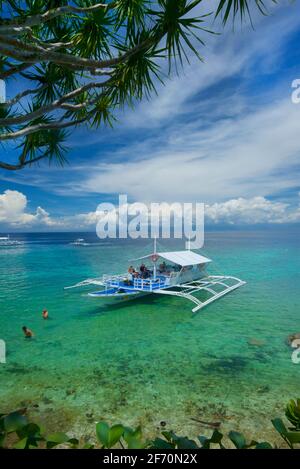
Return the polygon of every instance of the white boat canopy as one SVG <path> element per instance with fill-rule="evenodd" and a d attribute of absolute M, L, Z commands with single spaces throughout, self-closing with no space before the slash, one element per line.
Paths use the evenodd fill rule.
<path fill-rule="evenodd" d="M 211 259 L 207 258 L 192 251 L 184 250 L 185 251 L 162 252 L 153 253 L 136 259 L 132 259 L 132 261 L 143 260 L 143 259 L 152 258 L 153 256 L 157 256 L 173 263 L 179 265 L 183 267 L 201 264 L 206 264 L 213 261 Z"/>

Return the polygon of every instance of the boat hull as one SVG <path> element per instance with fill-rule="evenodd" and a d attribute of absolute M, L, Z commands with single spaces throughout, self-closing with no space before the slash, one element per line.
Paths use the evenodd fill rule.
<path fill-rule="evenodd" d="M 149 294 L 148 292 L 134 291 L 128 291 L 120 292 L 116 289 L 110 289 L 106 290 L 102 290 L 94 292 L 88 293 L 88 296 L 95 298 L 106 304 L 113 304 L 125 302 L 133 300 Z"/>

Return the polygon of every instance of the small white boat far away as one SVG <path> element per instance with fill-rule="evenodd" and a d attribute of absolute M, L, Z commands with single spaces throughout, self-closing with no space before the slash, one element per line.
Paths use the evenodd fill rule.
<path fill-rule="evenodd" d="M 71 245 L 78 246 L 87 246 L 90 244 L 84 241 L 86 240 L 82 238 L 79 238 L 70 243 Z"/>
<path fill-rule="evenodd" d="M 17 240 L 11 239 L 9 235 L 5 236 L 0 237 L 0 246 L 15 246 L 25 244 L 22 242 Z"/>

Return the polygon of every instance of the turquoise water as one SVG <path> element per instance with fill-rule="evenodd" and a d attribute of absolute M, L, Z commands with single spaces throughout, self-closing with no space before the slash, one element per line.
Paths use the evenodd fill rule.
<path fill-rule="evenodd" d="M 51 428 L 72 429 L 78 434 L 92 434 L 95 421 L 99 419 L 131 425 L 142 424 L 147 435 L 153 435 L 165 420 L 167 428 L 192 436 L 211 433 L 193 419 L 220 421 L 224 432 L 230 429 L 243 430 L 249 437 L 254 435 L 276 440 L 269 418 L 283 415 L 283 407 L 288 399 L 300 396 L 300 366 L 291 362 L 291 350 L 284 341 L 288 335 L 300 331 L 299 301 L 300 259 L 299 230 L 280 230 L 207 233 L 203 252 L 215 261 L 209 272 L 235 275 L 247 281 L 246 285 L 209 306 L 192 318 L 192 305 L 184 300 L 168 297 L 148 297 L 117 307 L 108 307 L 78 290 L 63 291 L 63 287 L 89 277 L 126 271 L 128 259 L 144 253 L 144 242 L 120 241 L 99 242 L 93 234 L 81 235 L 94 244 L 86 247 L 75 247 L 67 244 L 80 234 L 45 234 L 15 235 L 26 243 L 18 248 L 0 248 L 0 337 L 7 343 L 7 363 L 0 365 L 0 388 L 1 412 L 26 405 L 33 418 Z M 24 340 L 21 329 L 24 324 L 35 332 L 34 340 Z M 182 249 L 182 244 L 164 242 L 165 250 Z M 42 308 L 47 308 L 51 317 L 47 322 L 41 318 Z"/>

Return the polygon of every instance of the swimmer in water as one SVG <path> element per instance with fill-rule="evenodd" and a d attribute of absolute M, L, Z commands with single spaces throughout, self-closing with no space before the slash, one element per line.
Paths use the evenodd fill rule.
<path fill-rule="evenodd" d="M 48 319 L 49 315 L 47 310 L 45 308 L 42 313 L 43 320 L 44 319 Z"/>
<path fill-rule="evenodd" d="M 32 331 L 25 326 L 23 326 L 22 329 L 24 333 L 25 338 L 32 338 L 34 335 Z"/>

